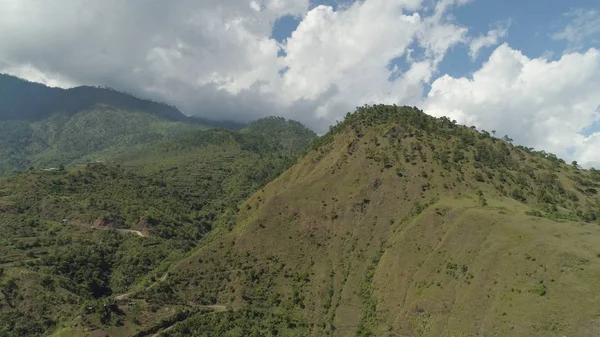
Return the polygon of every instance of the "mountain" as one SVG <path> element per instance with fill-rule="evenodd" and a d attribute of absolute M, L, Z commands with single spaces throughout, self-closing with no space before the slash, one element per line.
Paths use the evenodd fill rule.
<path fill-rule="evenodd" d="M 195 131 L 180 137 L 130 147 L 118 153 L 113 162 L 86 165 L 55 172 L 35 170 L 0 179 L 0 250 L 0 336 L 48 335 L 81 337 L 98 328 L 113 336 L 395 336 L 596 336 L 600 331 L 597 308 L 600 272 L 600 172 L 570 165 L 551 154 L 511 144 L 509 137 L 502 139 L 444 118 L 432 118 L 416 108 L 378 105 L 361 107 L 317 140 L 299 124 L 276 118 L 261 119 L 239 131 L 219 130 Z M 301 148 L 314 138 L 308 150 Z"/>
<path fill-rule="evenodd" d="M 242 204 L 232 233 L 212 240 L 169 269 L 167 280 L 134 296 L 137 300 L 172 307 L 186 302 L 186 312 L 159 327 L 173 326 L 160 336 L 276 336 L 448 336 L 471 335 L 532 336 L 594 336 L 600 332 L 597 308 L 600 268 L 598 245 L 600 241 L 600 200 L 597 195 L 600 179 L 598 171 L 585 171 L 567 164 L 552 155 L 521 147 L 444 118 L 435 119 L 414 108 L 389 106 L 362 107 L 317 142 L 313 151 Z M 201 308 L 229 308 L 225 313 L 208 313 Z"/>
<path fill-rule="evenodd" d="M 203 126 L 181 122 L 167 121 L 153 115 L 143 112 L 131 112 L 120 110 L 110 107 L 95 107 L 97 108 L 76 113 L 71 116 L 64 114 L 55 114 L 48 118 L 33 122 L 15 120 L 5 121 L 0 121 L 0 175 L 12 173 L 25 170 L 32 166 L 38 168 L 57 168 L 61 165 L 67 165 L 89 161 L 87 157 L 102 150 L 106 156 L 102 160 L 110 159 L 111 151 L 117 151 L 137 145 L 172 138 L 184 133 L 207 128 Z"/>
<path fill-rule="evenodd" d="M 132 316 L 134 324 L 111 311 L 116 310 L 122 313 L 124 309 L 114 305 L 114 298 L 121 294 L 144 288 L 158 281 L 169 265 L 184 258 L 208 234 L 229 233 L 234 225 L 232 218 L 237 211 L 238 204 L 289 167 L 305 148 L 281 148 L 282 139 L 267 138 L 255 133 L 210 129 L 190 133 L 174 138 L 127 148 L 111 162 L 86 164 L 55 171 L 33 170 L 0 179 L 0 319 L 0 336 L 45 336 L 65 324 L 81 326 L 115 326 L 121 334 L 131 332 L 134 327 L 155 323 L 144 318 L 144 311 Z M 170 309 L 158 314 L 168 317 L 171 313 Z M 314 139 L 315 135 L 307 131 L 301 133 Z M 67 331 L 64 335 L 71 336 L 79 332 Z"/>
<path fill-rule="evenodd" d="M 197 124 L 203 125 L 211 127 L 232 130 L 239 130 L 245 127 L 248 123 L 243 123 L 231 121 L 217 121 L 197 116 L 189 116 L 190 120 Z"/>
<path fill-rule="evenodd" d="M 32 166 L 49 168 L 89 161 L 90 156 L 104 160 L 111 158 L 112 154 L 140 144 L 172 138 L 188 132 L 214 127 L 236 129 L 241 129 L 244 125 L 231 122 L 219 122 L 197 117 L 187 117 L 173 106 L 138 98 L 128 94 L 105 88 L 85 86 L 69 89 L 51 88 L 42 84 L 29 82 L 16 77 L 0 74 L 0 175 L 22 171 Z"/>
<path fill-rule="evenodd" d="M 271 116 L 254 121 L 240 131 L 243 133 L 248 134 L 254 134 L 262 136 L 272 142 L 278 142 L 283 149 L 292 153 L 296 149 L 307 149 L 314 139 L 314 133 L 295 120 L 287 120 L 282 117 L 277 117 Z"/>

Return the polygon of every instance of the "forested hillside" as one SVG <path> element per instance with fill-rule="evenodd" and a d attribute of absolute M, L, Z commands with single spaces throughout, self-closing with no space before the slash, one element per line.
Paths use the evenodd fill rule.
<path fill-rule="evenodd" d="M 233 218 L 239 203 L 290 166 L 305 148 L 282 148 L 282 138 L 268 138 L 258 133 L 210 129 L 188 133 L 172 139 L 130 147 L 110 162 L 85 164 L 52 171 L 32 169 L 20 174 L 0 179 L 0 208 L 1 256 L 0 336 L 17 336 L 46 335 L 66 323 L 88 326 L 121 326 L 122 331 L 132 331 L 136 326 L 154 324 L 142 318 L 143 311 L 130 322 L 115 305 L 115 296 L 137 289 L 143 289 L 159 280 L 171 264 L 184 257 L 209 233 L 228 233 L 234 226 Z M 162 311 L 157 308 L 159 316 L 171 317 L 171 308 Z M 312 132 L 297 131 L 309 140 L 316 136 Z M 303 126 L 280 121 L 291 128 Z"/>
<path fill-rule="evenodd" d="M 51 88 L 42 84 L 29 82 L 15 77 L 0 74 L 0 175 L 12 174 L 31 168 L 57 168 L 61 165 L 67 165 L 95 160 L 106 161 L 121 152 L 138 145 L 174 138 L 188 132 L 212 128 L 242 129 L 243 125 L 225 121 L 214 121 L 198 117 L 187 117 L 174 107 L 169 105 L 135 97 L 112 89 L 86 86 L 69 89 Z"/>
<path fill-rule="evenodd" d="M 61 113 L 44 120 L 31 123 L 24 121 L 6 121 L 0 122 L 0 175 L 19 172 L 32 167 L 37 169 L 50 168 L 57 168 L 61 165 L 89 162 L 92 158 L 98 160 L 106 160 L 111 158 L 114 153 L 133 146 L 175 137 L 190 131 L 206 129 L 199 125 L 166 121 L 146 113 L 132 113 L 106 107 L 78 113 L 70 117 Z M 102 155 L 94 155 L 101 151 Z"/>

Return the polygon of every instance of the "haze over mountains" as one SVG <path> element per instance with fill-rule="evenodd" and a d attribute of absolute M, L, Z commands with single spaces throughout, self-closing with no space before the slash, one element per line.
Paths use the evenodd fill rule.
<path fill-rule="evenodd" d="M 434 118 L 413 107 L 382 105 L 360 107 L 320 138 L 300 123 L 279 117 L 262 118 L 240 128 L 224 129 L 196 122 L 170 107 L 101 88 L 52 89 L 4 76 L 0 88 L 0 153 L 0 317 L 0 336 L 88 336 L 94 331 L 112 336 L 418 336 L 594 336 L 600 333 L 599 289 L 600 269 L 600 172 L 584 170 L 549 153 L 515 145 L 488 132 L 457 124 L 448 118 Z"/>

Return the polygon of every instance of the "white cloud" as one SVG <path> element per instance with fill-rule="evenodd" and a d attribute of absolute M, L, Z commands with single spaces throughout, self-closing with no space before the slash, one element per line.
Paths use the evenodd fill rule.
<path fill-rule="evenodd" d="M 600 101 L 600 50 L 591 49 L 584 53 L 574 53 L 563 55 L 559 60 L 550 62 L 543 58 L 531 59 L 516 50 L 511 49 L 506 43 L 496 49 L 485 64 L 469 78 L 454 78 L 446 75 L 434 81 L 426 100 L 425 111 L 436 116 L 447 116 L 469 125 L 474 125 L 490 130 L 495 129 L 501 134 L 507 134 L 518 143 L 550 151 L 564 158 L 580 160 L 580 165 L 600 160 L 600 154 L 593 145 L 599 143 L 581 132 L 597 120 Z M 575 154 L 568 154 L 567 148 L 575 148 Z"/>
<path fill-rule="evenodd" d="M 446 0 L 444 6 L 438 6 L 432 17 L 424 17 L 410 10 L 418 7 L 421 1 L 403 1 L 371 0 L 363 2 L 357 2 L 341 11 L 335 11 L 329 6 L 319 6 L 308 13 L 284 46 L 287 56 L 282 60 L 288 69 L 283 78 L 283 85 L 279 94 L 288 101 L 299 99 L 312 99 L 332 87 L 337 93 L 317 109 L 317 116 L 327 118 L 331 121 L 341 117 L 358 105 L 366 103 L 389 103 L 418 104 L 423 96 L 423 84 L 429 82 L 439 63 L 449 48 L 463 41 L 467 29 L 447 21 L 445 12 L 454 2 Z M 386 66 L 391 60 L 403 56 L 409 62 L 407 71 L 390 82 L 387 78 L 398 69 L 387 70 Z M 425 54 L 415 59 L 411 46 L 415 42 L 425 49 Z"/>
<path fill-rule="evenodd" d="M 596 169 L 600 169 L 600 158 L 598 154 L 598 149 L 600 149 L 600 131 L 592 134 L 587 137 L 583 138 L 577 148 L 578 154 L 577 158 L 578 160 L 578 164 L 582 165 L 582 164 L 586 167 L 595 167 Z"/>
<path fill-rule="evenodd" d="M 582 49 L 586 43 L 596 44 L 596 43 L 600 42 L 600 11 L 591 9 L 587 10 L 579 8 L 566 13 L 563 15 L 571 20 L 561 31 L 551 35 L 552 38 L 556 40 L 564 40 L 568 42 L 568 50 L 573 51 Z"/>
<path fill-rule="evenodd" d="M 392 59 L 403 54 L 411 43 L 421 24 L 421 17 L 417 14 L 403 15 L 403 2 L 396 2 L 381 0 L 372 0 L 362 3 L 356 3 L 343 12 L 335 12 L 331 7 L 320 6 L 310 11 L 284 46 L 287 53 L 283 63 L 290 68 L 284 76 L 285 94 L 289 94 L 291 99 L 306 98 L 311 99 L 335 84 L 343 93 L 355 89 L 362 90 L 365 83 L 377 86 L 370 89 L 375 90 L 388 85 L 387 79 L 389 73 L 384 66 Z"/>
<path fill-rule="evenodd" d="M 449 48 L 466 40 L 467 29 L 449 20 L 451 8 L 467 3 L 463 0 L 441 0 L 429 17 L 417 12 L 422 9 L 422 0 L 379 0 L 359 1 L 340 7 L 335 12 L 330 6 L 319 6 L 309 11 L 309 0 L 218 0 L 202 1 L 184 0 L 174 3 L 111 0 L 91 1 L 84 6 L 75 0 L 58 0 L 52 3 L 36 0 L 26 3 L 13 0 L 0 0 L 3 10 L 0 14 L 0 31 L 12 33 L 0 35 L 0 70 L 56 85 L 79 84 L 100 84 L 175 103 L 185 112 L 223 118 L 247 120 L 270 114 L 278 114 L 297 119 L 320 131 L 356 106 L 366 103 L 418 103 L 422 98 L 423 84 L 429 81 Z M 281 44 L 270 38 L 272 26 L 276 19 L 288 14 L 300 17 L 301 22 L 290 38 Z M 390 82 L 389 61 L 407 55 L 406 74 L 400 73 Z M 406 54 L 415 43 L 423 48 L 425 52 Z M 285 50 L 285 56 L 277 57 L 280 49 Z"/>
<path fill-rule="evenodd" d="M 3 72 L 11 74 L 18 77 L 26 79 L 33 82 L 43 83 L 51 87 L 70 88 L 75 86 L 75 84 L 66 79 L 59 74 L 51 74 L 42 72 L 37 69 L 29 64 L 25 64 L 12 67 L 4 67 Z"/>
<path fill-rule="evenodd" d="M 419 34 L 419 43 L 421 47 L 426 49 L 426 56 L 431 60 L 434 67 L 443 59 L 448 49 L 457 44 L 466 42 L 468 29 L 459 25 L 455 24 L 450 20 L 451 16 L 447 15 L 449 10 L 454 6 L 461 6 L 470 2 L 470 0 L 441 0 L 435 5 L 434 13 L 431 17 L 425 18 Z"/>
<path fill-rule="evenodd" d="M 506 37 L 509 29 L 510 23 L 510 19 L 506 25 L 498 24 L 496 28 L 489 30 L 486 35 L 481 35 L 471 40 L 469 47 L 469 55 L 473 61 L 477 59 L 479 52 L 482 48 L 489 47 L 496 45 L 500 42 L 500 40 Z"/>

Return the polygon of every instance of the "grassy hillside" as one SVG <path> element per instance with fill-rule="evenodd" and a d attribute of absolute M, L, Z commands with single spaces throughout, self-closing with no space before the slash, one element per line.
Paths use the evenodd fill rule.
<path fill-rule="evenodd" d="M 228 233 L 234 226 L 233 218 L 239 203 L 286 169 L 304 149 L 299 148 L 283 151 L 280 139 L 268 139 L 259 134 L 217 130 L 190 132 L 184 136 L 125 149 L 113 162 L 82 165 L 51 172 L 34 169 L 21 174 L 0 179 L 0 294 L 0 336 L 43 336 L 53 331 L 65 335 L 85 332 L 87 328 L 112 327 L 118 330 L 118 335 L 127 335 L 163 319 L 169 319 L 180 306 L 164 308 L 157 304 L 134 308 L 124 299 L 116 301 L 121 295 L 157 284 L 169 266 L 184 257 L 209 233 Z"/>
<path fill-rule="evenodd" d="M 357 336 L 458 336 L 462 335 L 541 336 L 593 336 L 600 332 L 597 304 L 599 299 L 600 257 L 600 202 L 597 196 L 600 174 L 570 166 L 553 156 L 512 145 L 508 142 L 445 119 L 434 119 L 413 108 L 377 106 L 361 108 L 319 140 L 314 150 L 240 206 L 235 230 L 207 243 L 169 270 L 169 276 L 159 287 L 136 294 L 138 300 L 172 306 L 186 302 L 189 316 L 161 334 L 165 336 L 248 336 Z M 222 306 L 231 309 L 223 313 L 192 312 L 204 306 Z"/>

